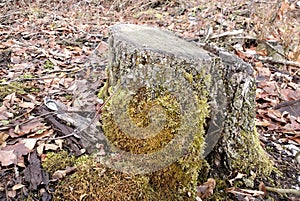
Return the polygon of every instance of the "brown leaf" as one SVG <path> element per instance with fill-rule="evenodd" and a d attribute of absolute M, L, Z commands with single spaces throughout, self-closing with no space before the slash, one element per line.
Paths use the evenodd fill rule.
<path fill-rule="evenodd" d="M 22 102 L 18 105 L 23 108 L 28 108 L 33 109 L 35 106 L 35 104 L 31 102 Z"/>
<path fill-rule="evenodd" d="M 43 141 L 42 143 L 38 145 L 37 149 L 37 153 L 40 157 L 43 153 L 45 143 Z"/>
<path fill-rule="evenodd" d="M 266 127 L 270 126 L 270 122 L 264 119 L 261 121 L 260 122 L 257 118 L 255 121 L 255 125 L 258 126 Z"/>
<path fill-rule="evenodd" d="M 16 195 L 16 191 L 12 190 L 11 191 L 7 191 L 7 197 L 14 198 Z"/>
<path fill-rule="evenodd" d="M 296 142 L 300 145 L 300 136 L 294 136 L 296 137 L 292 137 L 288 138 L 291 139 Z"/>
<path fill-rule="evenodd" d="M 267 77 L 271 76 L 271 72 L 269 68 L 263 67 L 259 67 L 255 66 L 257 67 L 256 70 L 258 72 L 258 76 L 263 77 Z M 256 64 L 257 65 L 261 65 L 261 61 L 260 63 Z"/>
<path fill-rule="evenodd" d="M 1 146 L 6 140 L 9 136 L 9 135 L 3 132 L 0 132 L 0 148 Z"/>
<path fill-rule="evenodd" d="M 19 137 L 20 136 L 34 132 L 38 131 L 38 130 L 43 128 L 44 127 L 44 123 L 40 122 L 43 120 L 40 119 L 38 119 L 34 121 L 30 121 L 19 126 L 19 125 L 16 126 L 14 132 L 16 135 L 17 133 Z"/>
<path fill-rule="evenodd" d="M 288 101 L 300 99 L 300 90 L 296 90 L 290 89 L 286 88 L 288 89 L 281 89 L 280 91 L 281 95 L 284 99 Z"/>
<path fill-rule="evenodd" d="M 13 145 L 7 145 L 6 147 L 2 148 L 2 151 L 5 151 L 7 152 L 8 156 L 5 155 L 5 152 L 1 153 L 4 155 L 2 155 L 4 159 L 3 159 L 5 164 L 7 164 L 7 162 L 10 162 L 10 164 L 15 164 L 22 165 L 22 161 L 23 161 L 22 155 L 26 155 L 32 151 L 36 143 L 37 139 L 24 139 L 19 142 Z M 2 157 L 0 155 L 0 161 Z"/>
<path fill-rule="evenodd" d="M 267 111 L 267 116 L 276 121 L 283 123 L 287 123 L 286 121 L 282 116 L 281 112 L 277 110 L 269 109 Z"/>
<path fill-rule="evenodd" d="M 275 81 L 263 81 L 258 83 L 258 88 L 262 89 L 263 91 L 269 95 L 278 95 L 277 89 L 276 85 L 277 85 Z"/>
<path fill-rule="evenodd" d="M 20 183 L 15 185 L 12 187 L 12 191 L 13 189 L 14 191 L 20 189 L 24 187 L 26 185 L 24 185 Z"/>
<path fill-rule="evenodd" d="M 16 98 L 16 93 L 15 92 L 13 93 L 8 95 L 4 98 L 3 105 L 10 108 L 10 107 L 14 102 Z"/>
<path fill-rule="evenodd" d="M 17 164 L 17 157 L 15 153 L 14 154 L 14 150 L 0 150 L 0 161 L 2 166 L 8 166 L 12 164 Z"/>
<path fill-rule="evenodd" d="M 216 185 L 216 181 L 212 178 L 210 178 L 202 185 L 198 186 L 196 190 L 197 190 L 197 196 L 201 198 L 201 199 L 205 199 L 213 194 L 213 191 Z"/>
<path fill-rule="evenodd" d="M 44 147 L 45 150 L 56 150 L 60 147 L 58 145 L 52 144 L 45 144 Z"/>
<path fill-rule="evenodd" d="M 266 189 L 265 184 L 262 182 L 260 182 L 259 187 L 259 191 L 265 192 L 264 193 L 262 196 L 264 198 L 265 197 L 267 192 Z"/>
<path fill-rule="evenodd" d="M 7 106 L 6 108 L 3 104 L 0 108 L 0 120 L 6 120 L 10 118 L 13 118 L 14 114 L 13 116 L 13 113 L 7 111 Z"/>
<path fill-rule="evenodd" d="M 97 50 L 99 54 L 102 54 L 107 52 L 108 50 L 108 44 L 106 42 L 102 41 L 101 41 L 97 47 Z"/>
<path fill-rule="evenodd" d="M 49 178 L 48 173 L 45 172 L 41 167 L 41 162 L 39 158 L 37 156 L 36 152 L 33 152 L 28 158 L 28 160 L 30 164 L 26 167 L 24 171 L 25 181 L 29 182 L 30 183 L 30 187 L 34 189 L 37 189 L 40 184 L 45 184 L 46 186 L 49 182 Z"/>

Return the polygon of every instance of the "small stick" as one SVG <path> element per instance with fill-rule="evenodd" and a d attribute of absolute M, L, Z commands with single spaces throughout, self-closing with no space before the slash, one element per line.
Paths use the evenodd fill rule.
<path fill-rule="evenodd" d="M 292 189 L 283 189 L 270 187 L 266 186 L 266 190 L 277 193 L 282 194 L 293 194 L 299 196 L 300 196 L 300 190 Z"/>
<path fill-rule="evenodd" d="M 300 68 L 300 63 L 298 62 L 291 61 L 285 60 L 275 60 L 269 57 L 260 57 L 262 56 L 258 57 L 258 60 L 263 61 L 261 62 L 265 62 L 273 64 L 277 64 L 288 65 Z"/>

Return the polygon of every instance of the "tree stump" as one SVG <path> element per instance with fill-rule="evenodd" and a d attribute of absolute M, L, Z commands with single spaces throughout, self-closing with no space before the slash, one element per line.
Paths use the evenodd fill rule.
<path fill-rule="evenodd" d="M 177 37 L 169 32 L 146 26 L 126 24 L 118 24 L 110 28 L 109 51 L 110 58 L 107 70 L 108 80 L 99 95 L 105 98 L 111 96 L 102 114 L 103 130 L 108 142 L 109 153 L 101 159 L 106 166 L 115 170 L 136 175 L 143 175 L 161 200 L 179 200 L 194 199 L 195 190 L 200 181 L 206 181 L 209 166 L 214 167 L 222 166 L 227 172 L 236 170 L 246 174 L 253 172 L 260 176 L 268 176 L 274 167 L 260 145 L 254 122 L 255 114 L 255 81 L 252 67 L 233 55 L 221 50 L 207 51 L 195 45 Z M 214 157 L 213 162 L 206 163 L 209 157 Z"/>

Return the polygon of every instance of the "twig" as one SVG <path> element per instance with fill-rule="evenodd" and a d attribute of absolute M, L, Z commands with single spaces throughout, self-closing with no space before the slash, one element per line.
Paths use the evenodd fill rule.
<path fill-rule="evenodd" d="M 271 4 L 275 4 L 276 2 L 265 1 L 261 0 L 255 0 L 254 3 L 258 3 Z"/>
<path fill-rule="evenodd" d="M 294 105 L 300 102 L 300 99 L 296 99 L 298 100 L 289 101 L 281 103 L 273 107 L 273 109 L 280 109 L 280 108 L 289 106 Z"/>
<path fill-rule="evenodd" d="M 283 189 L 270 187 L 266 186 L 266 190 L 280 194 L 293 194 L 299 196 L 300 196 L 300 190 L 292 189 Z"/>
<path fill-rule="evenodd" d="M 233 36 L 244 33 L 244 31 L 245 30 L 242 29 L 238 30 L 229 31 L 216 35 L 214 35 L 208 38 L 211 39 L 209 40 L 213 39 L 225 37 L 229 36 Z"/>
<path fill-rule="evenodd" d="M 21 11 L 18 11 L 4 15 L 1 15 L 0 18 L 4 18 L 8 17 L 12 15 L 22 14 L 25 13 Z"/>
<path fill-rule="evenodd" d="M 269 43 L 271 42 L 265 41 L 265 44 L 269 46 L 267 47 L 271 47 L 270 48 L 281 56 L 285 58 L 286 59 L 288 59 L 287 56 L 280 52 L 275 48 L 274 47 L 272 44 Z"/>
<path fill-rule="evenodd" d="M 300 63 L 298 62 L 291 61 L 285 60 L 276 60 L 270 57 L 263 57 L 261 56 L 257 58 L 259 60 L 263 62 L 265 62 L 273 64 L 279 64 L 292 66 L 300 68 Z"/>
<path fill-rule="evenodd" d="M 73 67 L 75 68 L 67 69 L 63 69 L 48 71 L 43 71 L 42 74 L 51 74 L 64 72 L 68 73 L 69 72 L 74 72 L 74 73 L 84 70 L 77 67 Z"/>
<path fill-rule="evenodd" d="M 2 84 L 2 86 L 11 84 L 13 82 L 21 82 L 26 81 L 39 80 L 54 79 L 58 77 L 56 76 L 49 76 L 51 77 L 47 77 L 31 78 L 17 78 L 12 80 L 8 80 L 10 81 L 0 83 L 1 86 Z"/>
<path fill-rule="evenodd" d="M 75 129 L 75 131 L 69 134 L 63 136 L 52 138 L 38 139 L 41 140 L 55 140 L 67 138 L 73 136 L 80 138 L 81 137 L 75 134 L 79 132 L 80 131 L 76 131 Z"/>

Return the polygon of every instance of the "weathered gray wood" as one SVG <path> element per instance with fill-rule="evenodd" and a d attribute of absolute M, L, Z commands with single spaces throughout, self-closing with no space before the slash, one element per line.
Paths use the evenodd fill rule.
<path fill-rule="evenodd" d="M 162 99 L 167 93 L 174 94 L 175 98 L 179 102 L 180 122 L 179 127 L 171 127 L 177 135 L 164 148 L 164 152 L 156 151 L 156 153 L 149 152 L 141 153 L 128 153 L 126 163 L 113 163 L 109 159 L 107 165 L 120 171 L 140 174 L 158 171 L 155 175 L 160 175 L 160 170 L 175 162 L 183 170 L 190 173 L 189 180 L 183 190 L 182 186 L 170 190 L 173 192 L 182 190 L 186 192 L 192 191 L 197 183 L 197 179 L 203 164 L 204 157 L 211 153 L 216 157 L 230 170 L 236 170 L 247 173 L 253 171 L 260 175 L 268 175 L 272 169 L 272 165 L 260 146 L 254 123 L 255 111 L 255 81 L 251 66 L 233 55 L 219 49 L 211 48 L 207 51 L 195 45 L 177 37 L 169 32 L 150 27 L 126 24 L 120 24 L 111 27 L 111 36 L 109 40 L 110 55 L 109 64 L 107 70 L 108 75 L 107 88 L 109 92 L 116 91 L 111 103 L 104 112 L 104 133 L 109 136 L 123 132 L 129 137 L 144 140 L 155 136 L 161 129 L 165 129 L 164 124 L 169 122 L 163 111 L 167 106 L 158 107 L 150 111 L 150 123 L 137 126 L 138 122 L 131 123 L 132 118 L 127 111 L 133 97 L 143 87 L 149 89 L 146 94 L 152 93 L 154 98 Z M 112 150 L 116 150 L 114 146 L 112 141 Z M 176 156 L 169 160 L 170 155 Z M 106 94 L 104 88 L 102 95 Z M 152 161 L 157 160 L 158 165 Z"/>

